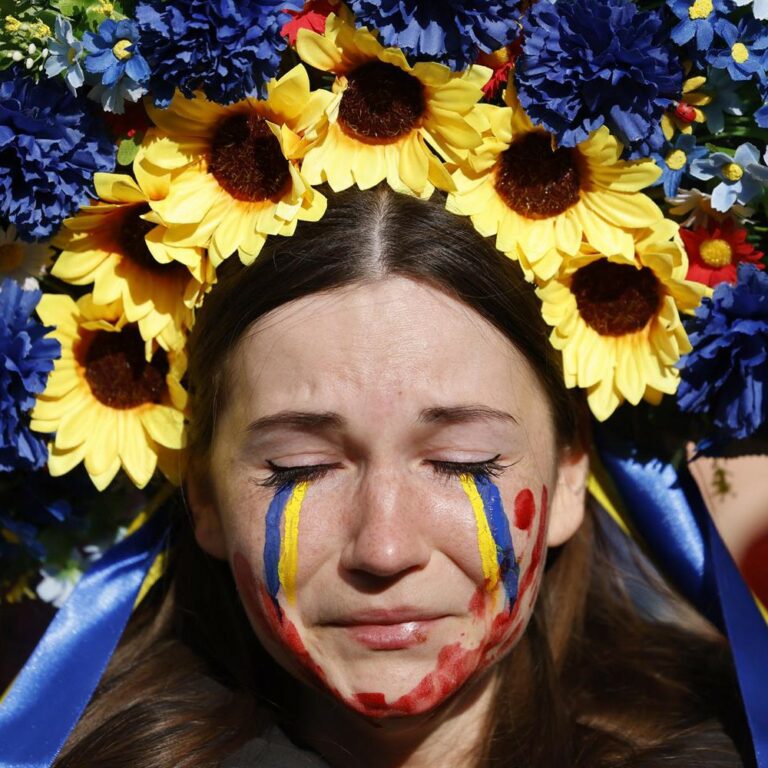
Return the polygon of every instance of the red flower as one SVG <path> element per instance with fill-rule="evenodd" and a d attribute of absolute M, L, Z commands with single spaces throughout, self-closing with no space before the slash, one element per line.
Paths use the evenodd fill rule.
<path fill-rule="evenodd" d="M 326 19 L 329 14 L 335 11 L 339 0 L 308 0 L 302 11 L 287 11 L 292 19 L 282 27 L 281 34 L 288 39 L 291 46 L 295 45 L 299 29 L 306 28 L 323 35 L 325 29 Z"/>
<path fill-rule="evenodd" d="M 516 61 L 522 50 L 522 34 L 509 45 L 492 53 L 479 53 L 477 63 L 491 68 L 494 72 L 483 87 L 484 96 L 487 100 L 491 100 L 506 87 L 507 81 Z"/>
<path fill-rule="evenodd" d="M 737 279 L 737 265 L 742 262 L 754 263 L 761 270 L 765 265 L 758 263 L 764 254 L 757 250 L 746 240 L 747 230 L 743 228 L 737 228 L 733 220 L 729 219 L 721 223 L 709 220 L 707 226 L 692 230 L 681 228 L 680 232 L 689 258 L 688 280 L 699 282 L 712 287 L 724 281 L 735 283 Z"/>

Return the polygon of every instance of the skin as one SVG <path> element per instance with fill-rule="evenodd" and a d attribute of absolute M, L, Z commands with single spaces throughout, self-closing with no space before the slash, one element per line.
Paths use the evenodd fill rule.
<path fill-rule="evenodd" d="M 583 520 L 586 456 L 558 449 L 546 397 L 532 369 L 508 339 L 467 306 L 431 286 L 401 277 L 390 278 L 304 298 L 274 310 L 251 327 L 229 359 L 225 400 L 216 425 L 207 483 L 194 476 L 187 482 L 199 543 L 207 552 L 230 561 L 242 600 L 257 636 L 276 661 L 305 683 L 301 736 L 336 765 L 382 765 L 464 765 L 480 740 L 498 678 L 497 661 L 516 645 L 531 615 L 548 547 L 564 543 Z M 476 463 L 496 457 L 504 469 L 491 479 L 501 494 L 520 571 L 517 600 L 510 606 L 501 583 L 491 591 L 484 582 L 475 517 L 459 477 L 439 473 L 434 462 Z M 263 558 L 266 511 L 277 488 L 262 485 L 272 472 L 270 463 L 283 467 L 330 465 L 330 470 L 310 481 L 300 515 L 295 603 L 278 594 L 279 612 L 266 594 Z M 437 618 L 426 623 L 417 642 L 398 649 L 372 648 L 356 639 L 344 624 L 359 612 L 407 606 Z M 341 423 L 333 426 L 281 425 L 256 429 L 254 421 L 285 411 L 339 414 Z M 425 409 L 469 405 L 510 414 L 504 419 L 473 413 L 460 420 L 424 420 Z"/>

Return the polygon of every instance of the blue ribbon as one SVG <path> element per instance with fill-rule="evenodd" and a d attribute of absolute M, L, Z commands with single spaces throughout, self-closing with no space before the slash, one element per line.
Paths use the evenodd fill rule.
<path fill-rule="evenodd" d="M 134 533 L 107 551 L 81 578 L 66 602 L 57 613 L 0 706 L 0 763 L 5 768 L 46 768 L 50 766 L 82 714 L 96 687 L 130 616 L 141 585 L 150 567 L 165 544 L 169 530 L 168 515 L 161 509 Z"/>
<path fill-rule="evenodd" d="M 768 768 L 768 627 L 740 573 L 719 535 L 694 480 L 684 468 L 678 473 L 672 465 L 658 459 L 641 460 L 636 457 L 620 456 L 601 445 L 600 455 L 628 510 L 634 527 L 648 546 L 656 562 L 683 594 L 728 637 L 752 738 L 758 768 Z"/>

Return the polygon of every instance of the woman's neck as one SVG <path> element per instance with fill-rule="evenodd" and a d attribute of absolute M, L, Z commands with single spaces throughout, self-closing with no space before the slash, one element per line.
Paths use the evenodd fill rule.
<path fill-rule="evenodd" d="M 481 753 L 494 700 L 498 676 L 496 667 L 470 686 L 466 686 L 435 711 L 422 716 L 373 719 L 363 718 L 329 696 L 304 688 L 296 736 L 313 748 L 334 768 L 356 768 L 361 765 L 377 768 L 419 768 L 423 766 L 447 768 L 467 768 L 476 764 Z"/>

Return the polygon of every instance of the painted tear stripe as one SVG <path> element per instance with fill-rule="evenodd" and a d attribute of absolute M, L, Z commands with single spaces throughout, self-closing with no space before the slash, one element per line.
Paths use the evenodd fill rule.
<path fill-rule="evenodd" d="M 390 703 L 382 692 L 361 692 L 348 699 L 328 683 L 324 670 L 313 659 L 303 643 L 297 629 L 280 608 L 277 595 L 282 584 L 287 596 L 295 597 L 295 578 L 298 560 L 298 524 L 301 505 L 308 484 L 304 482 L 284 486 L 277 491 L 267 512 L 264 554 L 265 586 L 258 585 L 243 555 L 237 552 L 234 557 L 235 577 L 249 612 L 291 652 L 301 668 L 334 695 L 362 714 L 373 717 L 402 716 L 427 711 L 449 697 L 475 672 L 503 653 L 516 640 L 516 633 L 507 634 L 519 615 L 520 606 L 533 585 L 542 556 L 546 532 L 547 488 L 542 486 L 540 518 L 530 564 L 519 581 L 519 567 L 515 555 L 509 525 L 497 487 L 487 477 L 467 477 L 470 487 L 462 477 L 462 484 L 473 505 L 478 529 L 478 542 L 486 578 L 471 599 L 469 609 L 478 619 L 486 612 L 488 600 L 494 598 L 496 585 L 501 581 L 508 598 L 508 609 L 496 615 L 484 641 L 476 649 L 466 649 L 458 642 L 447 645 L 440 650 L 435 669 L 429 673 L 409 692 Z M 535 517 L 535 503 L 532 491 L 525 489 L 516 496 L 514 517 L 516 527 L 528 531 Z M 281 536 L 281 523 L 285 516 L 286 540 Z M 494 568 L 490 569 L 491 551 L 494 555 Z M 483 515 L 478 514 L 478 497 Z"/>
<path fill-rule="evenodd" d="M 278 593 L 281 585 L 289 603 L 295 603 L 295 587 L 298 564 L 298 535 L 301 506 L 308 487 L 308 482 L 302 481 L 281 486 L 270 503 L 265 520 L 264 567 L 266 588 L 279 617 L 283 615 L 278 600 Z M 280 532 L 283 519 L 285 520 L 285 533 Z"/>

